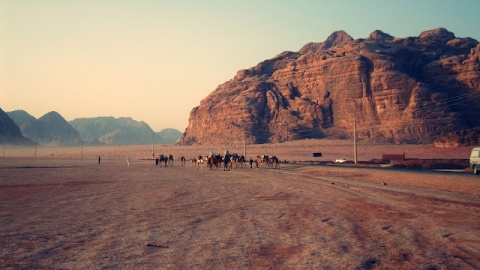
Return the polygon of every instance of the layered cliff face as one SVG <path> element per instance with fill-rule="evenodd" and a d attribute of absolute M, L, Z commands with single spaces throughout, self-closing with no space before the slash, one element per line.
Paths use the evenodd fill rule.
<path fill-rule="evenodd" d="M 373 142 L 414 143 L 432 143 L 437 137 L 451 132 L 480 126 L 480 118 L 474 114 L 480 110 L 480 46 L 477 41 L 470 38 L 459 38 L 443 28 L 422 32 L 418 37 L 396 38 L 377 30 L 366 39 L 355 40 L 343 31 L 335 32 L 324 42 L 307 44 L 297 52 L 285 52 L 252 68 L 239 71 L 233 79 L 219 86 L 196 107 L 191 112 L 188 126 L 179 142 L 184 144 L 205 143 L 229 143 L 246 139 L 249 143 L 261 143 L 310 138 L 352 138 L 355 120 L 357 127 L 357 137 Z"/>
<path fill-rule="evenodd" d="M 480 127 L 478 128 L 468 129 L 449 133 L 441 137 L 437 138 L 434 142 L 435 146 L 441 148 L 455 147 L 472 146 L 476 146 L 480 145 Z"/>

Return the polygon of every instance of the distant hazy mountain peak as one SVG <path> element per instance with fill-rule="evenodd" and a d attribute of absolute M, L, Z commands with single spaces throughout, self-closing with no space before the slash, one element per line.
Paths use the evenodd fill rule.
<path fill-rule="evenodd" d="M 155 133 L 149 125 L 142 121 L 137 121 L 130 117 L 121 117 L 117 118 L 111 117 L 96 117 L 94 118 L 77 118 L 69 123 L 78 130 L 84 141 L 89 142 L 100 142 L 106 145 L 131 145 L 150 144 L 154 143 L 161 144 L 170 144 L 175 143 L 182 134 L 182 133 L 174 129 Z"/>

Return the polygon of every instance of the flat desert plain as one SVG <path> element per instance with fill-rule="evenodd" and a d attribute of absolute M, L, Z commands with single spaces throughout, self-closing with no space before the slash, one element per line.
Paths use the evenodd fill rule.
<path fill-rule="evenodd" d="M 282 163 L 280 168 L 252 168 L 212 171 L 205 166 L 200 169 L 187 162 L 184 167 L 176 159 L 173 167 L 156 166 L 151 159 L 152 146 L 118 147 L 48 148 L 5 148 L 0 163 L 0 269 L 315 269 L 480 269 L 480 177 L 467 173 L 420 171 L 357 167 L 304 165 L 299 163 Z M 315 160 L 311 152 L 323 152 L 322 161 L 343 157 L 352 159 L 352 146 L 346 141 L 312 141 L 247 146 L 247 156 L 261 154 L 278 155 L 281 160 L 298 161 Z M 359 145 L 359 160 L 379 159 L 382 153 L 403 153 L 412 158 L 467 158 L 471 148 L 439 149 L 429 145 Z M 205 155 L 210 150 L 222 153 L 227 146 L 231 152 L 243 153 L 242 144 L 225 146 L 154 146 L 155 153 L 190 156 Z M 132 163 L 127 167 L 126 156 L 131 156 Z M 98 165 L 98 155 L 103 158 Z"/>

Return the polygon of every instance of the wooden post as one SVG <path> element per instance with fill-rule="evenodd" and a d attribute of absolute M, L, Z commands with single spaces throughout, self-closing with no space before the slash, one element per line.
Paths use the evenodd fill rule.
<path fill-rule="evenodd" d="M 356 114 L 354 110 L 354 162 L 356 166 L 357 164 L 357 146 L 356 129 Z"/>

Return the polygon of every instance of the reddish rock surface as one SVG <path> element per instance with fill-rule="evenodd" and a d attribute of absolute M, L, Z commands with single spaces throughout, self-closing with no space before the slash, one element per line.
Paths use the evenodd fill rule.
<path fill-rule="evenodd" d="M 436 139 L 434 143 L 436 147 L 444 148 L 453 147 L 460 147 L 465 146 L 480 145 L 480 128 L 473 128 L 475 129 L 461 130 L 463 131 L 453 132 L 441 137 Z"/>
<path fill-rule="evenodd" d="M 233 79 L 219 86 L 197 106 L 191 112 L 188 126 L 179 144 L 225 143 L 245 140 L 250 143 L 277 142 L 308 138 L 335 138 L 344 139 L 352 137 L 355 119 L 357 124 L 357 136 L 362 140 L 372 142 L 411 143 L 431 143 L 437 138 L 446 134 L 480 126 L 480 118 L 474 116 L 480 109 L 480 46 L 476 40 L 469 38 L 459 38 L 445 29 L 440 28 L 423 32 L 417 37 L 395 38 L 376 29 L 368 38 L 355 40 L 343 31 L 332 33 L 325 42 L 307 44 L 297 52 L 284 52 L 249 69 L 239 71 Z"/>

